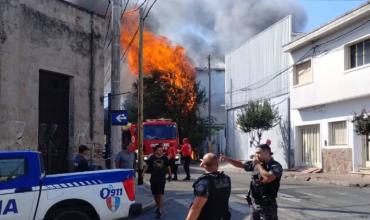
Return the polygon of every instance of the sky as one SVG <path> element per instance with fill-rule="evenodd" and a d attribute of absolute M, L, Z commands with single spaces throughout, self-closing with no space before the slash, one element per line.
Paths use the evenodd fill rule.
<path fill-rule="evenodd" d="M 304 7 L 307 14 L 307 23 L 305 27 L 302 31 L 307 33 L 332 20 L 339 16 L 340 16 L 354 9 L 367 2 L 367 0 L 298 0 Z"/>

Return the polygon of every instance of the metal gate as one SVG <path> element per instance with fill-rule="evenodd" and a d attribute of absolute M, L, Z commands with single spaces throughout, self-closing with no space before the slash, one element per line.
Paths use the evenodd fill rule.
<path fill-rule="evenodd" d="M 68 171 L 68 154 L 69 110 L 69 77 L 63 75 L 45 71 L 40 71 L 39 80 L 39 151 L 42 152 L 45 168 L 47 173 L 63 173 Z"/>
<path fill-rule="evenodd" d="M 320 129 L 319 125 L 313 125 L 311 126 L 307 126 L 301 127 L 301 139 L 302 153 L 301 157 L 302 161 L 302 165 L 306 166 L 315 167 L 322 167 L 321 160 L 320 138 Z"/>

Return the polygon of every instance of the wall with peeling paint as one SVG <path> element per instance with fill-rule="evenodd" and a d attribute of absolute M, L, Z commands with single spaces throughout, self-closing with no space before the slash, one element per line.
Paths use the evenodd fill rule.
<path fill-rule="evenodd" d="M 66 75 L 71 77 L 70 90 L 70 100 L 69 159 L 71 158 L 77 144 L 97 143 L 103 146 L 103 103 L 101 99 L 103 92 L 104 49 L 103 44 L 104 33 L 106 25 L 103 18 L 89 13 L 59 0 L 1 0 L 0 5 L 0 150 L 38 149 L 38 127 L 39 73 L 41 69 Z M 91 112 L 94 118 L 90 119 Z"/>

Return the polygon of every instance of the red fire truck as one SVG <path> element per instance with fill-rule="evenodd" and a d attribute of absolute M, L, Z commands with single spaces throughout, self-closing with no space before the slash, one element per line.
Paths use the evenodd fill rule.
<path fill-rule="evenodd" d="M 170 119 L 147 119 L 143 124 L 143 143 L 144 147 L 143 151 L 144 159 L 145 161 L 149 155 L 153 153 L 153 148 L 156 144 L 163 143 L 165 153 L 172 142 L 178 149 L 179 143 L 179 137 L 177 124 Z M 127 135 L 129 131 L 130 136 L 135 136 L 135 142 L 132 146 L 130 150 L 137 151 L 137 145 L 138 141 L 137 134 L 137 124 L 132 124 L 126 131 Z M 180 154 L 176 155 L 177 163 L 180 163 Z"/>

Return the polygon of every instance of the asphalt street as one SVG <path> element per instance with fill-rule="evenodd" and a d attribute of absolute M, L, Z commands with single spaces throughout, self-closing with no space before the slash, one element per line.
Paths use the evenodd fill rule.
<path fill-rule="evenodd" d="M 312 220 L 327 219 L 347 220 L 350 219 L 370 219 L 370 188 L 359 188 L 345 187 L 293 180 L 289 180 L 283 179 L 278 197 L 279 212 L 279 219 L 285 220 L 298 219 Z M 185 219 L 188 209 L 193 199 L 192 184 L 197 177 L 202 173 L 201 169 L 194 165 L 192 167 L 192 181 L 174 181 L 166 184 L 165 201 L 165 212 L 162 219 L 171 220 L 178 220 Z M 232 194 L 230 200 L 230 210 L 232 215 L 232 219 L 239 220 L 249 219 L 249 207 L 244 199 L 248 189 L 250 175 L 242 170 L 230 169 L 225 171 L 232 179 Z M 152 209 L 133 219 L 138 220 L 142 220 L 155 219 L 154 209 Z M 180 174 L 180 180 L 185 176 Z M 145 177 L 147 183 L 148 176 Z M 180 166 L 179 170 L 182 170 Z"/>

